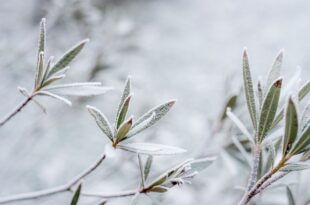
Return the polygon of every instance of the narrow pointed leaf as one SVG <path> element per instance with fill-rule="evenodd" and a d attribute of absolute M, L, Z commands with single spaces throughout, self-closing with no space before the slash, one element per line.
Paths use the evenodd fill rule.
<path fill-rule="evenodd" d="M 131 128 L 132 126 L 133 121 L 133 117 L 131 116 L 130 118 L 122 123 L 117 131 L 116 137 L 116 141 L 119 142 L 120 142 L 124 139 Z"/>
<path fill-rule="evenodd" d="M 116 128 L 119 128 L 121 124 L 122 124 L 126 117 L 126 116 L 129 106 L 130 101 L 132 97 L 132 95 L 130 95 L 124 100 L 123 104 L 120 109 L 119 115 L 117 117 L 117 121 Z"/>
<path fill-rule="evenodd" d="M 249 65 L 247 52 L 248 51 L 244 50 L 243 57 L 243 73 L 244 89 L 246 97 L 246 100 L 248 108 L 252 122 L 254 129 L 257 130 L 257 123 L 256 110 L 255 99 L 254 95 L 252 79 Z"/>
<path fill-rule="evenodd" d="M 52 76 L 52 75 L 68 66 L 74 58 L 78 55 L 85 45 L 85 44 L 89 42 L 89 40 L 87 39 L 84 40 L 78 43 L 66 52 L 56 63 L 50 70 L 48 74 L 48 77 Z"/>
<path fill-rule="evenodd" d="M 168 188 L 167 188 L 163 186 L 155 186 L 157 187 L 153 187 L 150 191 L 152 192 L 163 193 L 168 191 Z"/>
<path fill-rule="evenodd" d="M 124 150 L 131 152 L 148 155 L 172 155 L 181 154 L 187 151 L 184 149 L 172 146 L 158 144 L 148 143 L 125 143 L 123 144 L 119 144 L 118 147 Z"/>
<path fill-rule="evenodd" d="M 290 153 L 294 155 L 299 154 L 306 150 L 310 143 L 310 126 L 307 126 L 309 127 L 305 128 L 300 137 L 294 143 Z"/>
<path fill-rule="evenodd" d="M 80 184 L 77 189 L 75 193 L 71 202 L 71 205 L 77 205 L 78 203 L 81 191 L 82 185 Z"/>
<path fill-rule="evenodd" d="M 289 152 L 297 136 L 298 130 L 298 121 L 297 108 L 291 96 L 288 101 L 286 110 L 285 119 L 285 131 L 283 139 L 283 152 L 282 152 L 284 156 Z"/>
<path fill-rule="evenodd" d="M 259 79 L 258 84 L 257 91 L 259 106 L 259 108 L 261 108 L 263 100 L 263 94 L 264 96 L 262 87 L 261 82 Z"/>
<path fill-rule="evenodd" d="M 152 155 L 149 155 L 147 159 L 146 163 L 144 167 L 144 175 L 146 181 L 148 177 L 151 169 L 153 159 Z"/>
<path fill-rule="evenodd" d="M 145 181 L 144 168 L 142 159 L 140 154 L 138 154 L 138 158 L 139 166 L 140 173 L 142 186 L 143 188 L 145 185 Z"/>
<path fill-rule="evenodd" d="M 255 144 L 253 138 L 249 132 L 246 127 L 240 120 L 233 112 L 231 112 L 230 108 L 228 108 L 226 114 L 227 112 L 227 115 L 234 123 L 239 129 L 247 138 L 252 144 Z"/>
<path fill-rule="evenodd" d="M 85 107 L 87 108 L 89 112 L 95 120 L 97 124 L 104 134 L 113 142 L 113 136 L 112 127 L 107 119 L 103 113 L 98 109 L 92 106 L 89 106 L 89 105 Z"/>
<path fill-rule="evenodd" d="M 286 189 L 288 200 L 288 205 L 296 205 L 296 203 L 292 192 L 290 188 L 287 186 Z"/>
<path fill-rule="evenodd" d="M 277 80 L 276 80 L 269 89 L 263 102 L 260 116 L 259 121 L 258 134 L 258 138 L 259 142 L 262 142 L 267 133 L 270 129 L 275 117 L 278 105 L 280 94 L 282 84 L 282 80 L 281 78 Z"/>
<path fill-rule="evenodd" d="M 101 95 L 113 89 L 111 87 L 101 86 L 101 83 L 99 82 L 82 82 L 80 83 L 74 83 L 58 85 L 46 87 L 44 90 L 48 91 L 52 91 L 54 93 L 62 95 L 73 96 L 88 96 Z"/>
<path fill-rule="evenodd" d="M 41 52 L 45 52 L 46 36 L 46 19 L 44 18 L 43 17 L 40 23 L 40 31 L 39 35 L 38 50 L 38 55 Z"/>
<path fill-rule="evenodd" d="M 161 119 L 162 117 L 166 115 L 171 108 L 176 102 L 176 100 L 171 100 L 169 101 L 164 103 L 150 110 L 138 119 L 133 125 L 132 129 L 138 126 L 146 120 L 151 118 L 150 117 L 154 114 L 152 113 L 155 113 L 155 118 L 143 128 L 145 129 L 151 126 Z"/>
<path fill-rule="evenodd" d="M 301 101 L 310 91 L 310 80 L 304 84 L 301 88 L 298 94 L 299 101 Z"/>
<path fill-rule="evenodd" d="M 301 131 L 303 131 L 306 127 L 310 125 L 310 103 L 309 101 L 305 108 L 302 115 L 301 122 Z"/>
<path fill-rule="evenodd" d="M 207 157 L 205 158 L 193 160 L 190 164 L 191 164 L 191 168 L 196 171 L 199 172 L 203 171 L 205 169 L 209 166 L 214 162 L 216 158 L 214 157 Z"/>
<path fill-rule="evenodd" d="M 35 88 L 41 87 L 40 86 L 42 81 L 44 69 L 44 52 L 40 52 L 38 57 L 38 61 L 36 71 L 35 84 Z"/>
<path fill-rule="evenodd" d="M 58 80 L 62 79 L 66 77 L 67 76 L 63 74 L 63 75 L 56 76 L 56 75 L 51 77 L 45 81 L 42 85 L 42 87 L 48 86 L 49 85 L 57 81 Z"/>
<path fill-rule="evenodd" d="M 146 129 L 153 124 L 153 123 L 156 119 L 156 113 L 154 112 L 153 111 L 152 115 L 148 116 L 150 117 L 146 119 L 138 125 L 136 126 L 132 129 L 131 129 L 127 135 L 127 138 L 129 138 L 141 132 Z"/>
<path fill-rule="evenodd" d="M 125 104 L 126 99 L 127 99 L 129 104 L 130 98 L 128 100 L 128 98 L 131 93 L 131 78 L 132 77 L 128 76 L 127 80 L 126 80 L 124 88 L 121 99 L 118 109 L 115 123 L 116 127 L 117 130 L 125 118 L 125 116 L 121 117 L 121 114 L 125 114 L 126 116 L 126 113 L 122 113 L 122 109 Z M 120 119 L 121 118 L 123 119 Z"/>
<path fill-rule="evenodd" d="M 280 78 L 281 74 L 282 63 L 283 57 L 283 50 L 281 50 L 275 59 L 273 64 L 269 72 L 266 84 L 266 88 L 269 88 L 272 84 L 273 82 L 279 78 Z"/>
<path fill-rule="evenodd" d="M 70 101 L 67 99 L 63 97 L 53 93 L 46 91 L 40 91 L 35 94 L 39 95 L 48 96 L 61 101 L 69 106 L 73 106 L 72 105 L 71 101 Z"/>
<path fill-rule="evenodd" d="M 298 93 L 298 99 L 299 101 L 303 100 L 305 96 L 309 93 L 310 89 L 310 81 L 309 81 L 303 85 L 300 89 Z M 281 110 L 277 115 L 271 127 L 272 128 L 276 126 L 282 119 L 284 115 L 284 111 L 282 108 Z"/>
<path fill-rule="evenodd" d="M 301 171 L 303 170 L 310 169 L 310 165 L 305 163 L 291 163 L 289 164 L 288 164 L 282 168 L 281 167 L 280 171 L 285 172 Z"/>
<path fill-rule="evenodd" d="M 236 105 L 237 101 L 237 97 L 239 96 L 236 95 L 232 95 L 227 101 L 224 107 L 224 111 L 221 117 L 221 121 L 224 121 L 222 120 L 226 119 L 227 115 L 226 114 L 227 107 L 228 108 L 234 109 Z"/>

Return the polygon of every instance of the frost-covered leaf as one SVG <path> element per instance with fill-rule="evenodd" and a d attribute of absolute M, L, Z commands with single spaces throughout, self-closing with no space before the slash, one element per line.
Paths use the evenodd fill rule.
<path fill-rule="evenodd" d="M 83 82 L 79 83 L 74 83 L 51 86 L 43 89 L 47 91 L 51 91 L 54 93 L 62 95 L 73 96 L 90 96 L 99 95 L 103 94 L 112 89 L 111 87 L 101 86 L 101 83 L 99 82 Z"/>
<path fill-rule="evenodd" d="M 111 141 L 112 143 L 114 140 L 113 134 L 112 130 L 112 127 L 107 119 L 103 113 L 98 109 L 92 106 L 89 106 L 89 105 L 85 107 L 87 108 L 89 112 L 95 120 L 97 124 L 102 131 Z"/>
<path fill-rule="evenodd" d="M 236 95 L 232 95 L 227 101 L 224 107 L 224 111 L 222 115 L 221 116 L 221 120 L 222 120 L 226 119 L 227 115 L 226 114 L 227 107 L 228 108 L 234 109 L 236 105 L 238 96 Z"/>
<path fill-rule="evenodd" d="M 119 141 L 120 142 L 125 138 L 127 133 L 128 133 L 132 126 L 133 122 L 133 118 L 131 115 L 131 117 L 122 123 L 119 127 L 116 134 L 116 145 Z"/>
<path fill-rule="evenodd" d="M 262 85 L 260 80 L 258 80 L 257 91 L 258 100 L 259 104 L 259 107 L 260 109 L 263 101 L 263 94 L 264 96 Z"/>
<path fill-rule="evenodd" d="M 291 190 L 287 185 L 286 187 L 286 191 L 288 199 L 288 205 L 296 205 L 296 204 L 293 194 Z"/>
<path fill-rule="evenodd" d="M 145 177 L 144 173 L 145 175 L 144 169 L 143 162 L 140 154 L 138 154 L 138 158 L 139 166 L 140 174 L 142 186 L 143 188 L 145 185 Z"/>
<path fill-rule="evenodd" d="M 303 85 L 299 90 L 298 95 L 298 100 L 300 101 L 309 93 L 310 89 L 310 81 L 309 81 Z M 284 109 L 281 109 L 279 113 L 277 115 L 273 123 L 272 124 L 271 128 L 275 127 L 282 119 L 284 115 Z"/>
<path fill-rule="evenodd" d="M 38 91 L 40 92 L 36 92 L 36 95 L 48 96 L 61 101 L 69 106 L 73 106 L 72 105 L 71 101 L 70 101 L 67 99 L 63 97 L 53 93 L 46 91 Z"/>
<path fill-rule="evenodd" d="M 305 163 L 290 163 L 288 164 L 282 168 L 279 170 L 283 172 L 287 172 L 300 171 L 305 170 L 310 168 L 310 165 Z"/>
<path fill-rule="evenodd" d="M 282 49 L 276 57 L 272 66 L 269 72 L 266 84 L 266 88 L 269 88 L 275 80 L 276 80 L 281 77 L 281 70 L 282 66 L 283 54 L 284 50 Z"/>
<path fill-rule="evenodd" d="M 138 125 L 134 127 L 134 128 L 129 131 L 126 137 L 127 138 L 129 138 L 141 132 L 149 127 L 153 122 L 153 121 L 157 120 L 154 118 L 156 117 L 156 113 L 154 112 L 153 111 L 152 115 L 148 116 L 150 117 L 146 119 Z"/>
<path fill-rule="evenodd" d="M 124 101 L 121 107 L 120 106 L 120 111 L 117 117 L 116 128 L 119 128 L 121 124 L 122 124 L 125 119 L 129 106 L 130 101 L 132 97 L 132 95 L 129 95 Z"/>
<path fill-rule="evenodd" d="M 147 160 L 144 167 L 144 177 L 146 181 L 148 177 L 151 169 L 153 159 L 152 155 L 148 155 Z"/>
<path fill-rule="evenodd" d="M 71 205 L 77 205 L 79 200 L 80 195 L 82 187 L 82 184 L 80 184 L 77 189 L 75 193 L 71 202 Z"/>
<path fill-rule="evenodd" d="M 280 78 L 274 82 L 267 92 L 264 100 L 262 105 L 261 112 L 259 120 L 258 134 L 258 138 L 259 142 L 262 142 L 267 133 L 270 129 L 275 117 L 277 110 L 280 94 L 282 83 L 282 79 Z"/>
<path fill-rule="evenodd" d="M 71 61 L 78 55 L 85 45 L 85 44 L 89 42 L 89 39 L 86 39 L 78 43 L 70 49 L 58 60 L 54 66 L 50 69 L 48 74 L 47 77 L 49 77 L 68 66 Z"/>
<path fill-rule="evenodd" d="M 42 81 L 44 70 L 44 52 L 40 52 L 38 57 L 38 61 L 36 70 L 35 83 L 35 88 L 36 88 L 40 87 Z"/>
<path fill-rule="evenodd" d="M 303 131 L 306 127 L 310 125 L 310 102 L 308 102 L 302 114 L 300 130 Z"/>
<path fill-rule="evenodd" d="M 308 128 L 305 128 L 300 137 L 294 143 L 290 153 L 295 154 L 293 155 L 298 154 L 303 152 L 306 151 L 310 143 L 310 126 L 306 127 Z"/>
<path fill-rule="evenodd" d="M 297 108 L 294 101 L 293 101 L 292 97 L 290 97 L 287 104 L 285 118 L 285 131 L 283 139 L 283 152 L 282 152 L 284 156 L 289 152 L 297 136 L 298 130 L 298 119 Z"/>
<path fill-rule="evenodd" d="M 228 117 L 230 118 L 239 129 L 249 140 L 252 144 L 255 144 L 253 138 L 249 132 L 246 127 L 240 120 L 233 112 L 232 113 L 229 107 L 226 112 Z"/>
<path fill-rule="evenodd" d="M 207 157 L 205 158 L 197 159 L 190 162 L 191 166 L 192 169 L 198 172 L 200 172 L 207 168 L 209 166 L 214 162 L 216 158 L 214 157 Z"/>
<path fill-rule="evenodd" d="M 132 77 L 128 76 L 127 80 L 126 80 L 124 88 L 121 99 L 120 104 L 119 103 L 117 114 L 115 123 L 116 127 L 117 130 L 118 128 L 121 124 L 125 118 L 125 116 L 127 111 L 127 109 L 125 113 L 123 109 L 123 113 L 122 114 L 122 110 L 124 106 L 126 103 L 125 101 L 127 100 L 127 102 L 128 105 L 131 98 L 132 97 L 128 98 L 131 93 L 131 78 Z"/>
<path fill-rule="evenodd" d="M 40 52 L 45 52 L 46 36 L 46 19 L 44 18 L 42 18 L 40 24 L 40 31 L 39 35 L 38 48 L 38 56 Z"/>
<path fill-rule="evenodd" d="M 310 91 L 310 80 L 304 84 L 299 91 L 298 96 L 300 102 Z"/>
<path fill-rule="evenodd" d="M 55 75 L 51 77 L 45 81 L 44 82 L 42 85 L 42 87 L 48 86 L 49 85 L 57 81 L 58 80 L 62 79 L 66 77 L 66 75 L 62 74 L 64 75 L 56 75 L 58 76 Z"/>
<path fill-rule="evenodd" d="M 130 204 L 131 205 L 136 205 L 138 202 L 140 194 L 140 192 L 137 192 L 132 198 Z"/>
<path fill-rule="evenodd" d="M 248 108 L 252 122 L 254 129 L 257 130 L 257 125 L 256 108 L 255 101 L 254 92 L 251 74 L 250 68 L 248 60 L 248 57 L 246 49 L 245 49 L 243 53 L 243 73 L 244 89 L 246 97 L 246 100 Z"/>
<path fill-rule="evenodd" d="M 168 188 L 163 186 L 156 186 L 150 189 L 151 192 L 163 193 L 168 191 Z"/>
<path fill-rule="evenodd" d="M 155 113 L 155 115 L 154 119 L 149 122 L 144 128 L 145 129 L 151 126 L 161 119 L 162 117 L 166 115 L 171 108 L 176 102 L 176 100 L 169 100 L 169 101 L 162 104 L 150 110 L 142 116 L 133 124 L 132 129 L 133 129 L 138 126 L 146 120 L 151 118 L 150 117 L 154 114 L 152 113 Z"/>
<path fill-rule="evenodd" d="M 116 146 L 124 150 L 136 153 L 150 155 L 171 155 L 180 154 L 186 152 L 184 149 L 172 146 L 158 144 L 148 143 L 123 143 Z"/>

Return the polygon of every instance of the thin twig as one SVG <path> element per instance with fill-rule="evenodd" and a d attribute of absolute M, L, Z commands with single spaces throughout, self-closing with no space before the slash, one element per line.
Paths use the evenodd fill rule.
<path fill-rule="evenodd" d="M 96 162 L 83 172 L 68 183 L 54 188 L 39 191 L 21 194 L 0 198 L 0 204 L 11 203 L 11 202 L 22 201 L 27 200 L 40 198 L 49 196 L 64 192 L 71 192 L 74 186 L 78 184 L 79 182 L 90 174 L 102 163 L 105 158 L 105 154 L 103 154 Z"/>
<path fill-rule="evenodd" d="M 33 96 L 34 95 L 31 95 L 22 102 L 15 108 L 2 119 L 0 121 L 0 127 L 1 127 L 5 124 L 13 117 L 18 113 L 32 100 Z"/>
<path fill-rule="evenodd" d="M 271 185 L 275 182 L 287 175 L 290 172 L 284 172 L 272 178 L 268 181 L 263 184 L 260 188 L 255 191 L 255 195 L 260 193 L 265 189 Z"/>
<path fill-rule="evenodd" d="M 125 191 L 116 193 L 106 194 L 98 193 L 94 193 L 82 192 L 81 194 L 82 196 L 91 197 L 99 198 L 104 199 L 114 198 L 123 197 L 127 197 L 135 195 L 137 192 L 137 190 L 133 190 L 129 191 Z"/>

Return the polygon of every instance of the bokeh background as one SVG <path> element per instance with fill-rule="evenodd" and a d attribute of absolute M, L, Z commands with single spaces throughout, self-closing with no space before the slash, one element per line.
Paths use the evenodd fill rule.
<path fill-rule="evenodd" d="M 199 156 L 218 155 L 218 160 L 193 181 L 193 185 L 173 189 L 162 195 L 152 195 L 153 201 L 147 198 L 141 200 L 143 204 L 176 204 L 180 205 L 197 204 L 220 204 L 225 205 L 236 204 L 242 193 L 235 187 L 245 185 L 248 171 L 243 164 L 234 160 L 224 148 L 229 138 L 222 131 L 215 128 L 226 100 L 233 94 L 239 92 L 241 85 L 241 56 L 243 48 L 247 46 L 255 80 L 268 71 L 274 57 L 281 48 L 285 48 L 284 75 L 288 77 L 294 74 L 300 65 L 303 81 L 309 79 L 310 49 L 310 2 L 306 0 L 266 0 L 256 1 L 234 0 L 190 0 L 56 0 L 0 1 L 0 117 L 4 115 L 24 98 L 16 88 L 22 86 L 31 89 L 34 77 L 38 28 L 41 17 L 47 17 L 47 38 L 48 54 L 57 57 L 82 38 L 91 38 L 90 42 L 80 56 L 72 65 L 67 77 L 67 81 L 100 81 L 109 86 L 113 86 L 115 90 L 103 96 L 91 98 L 71 98 L 73 102 L 72 108 L 51 99 L 38 99 L 48 110 L 48 114 L 42 113 L 35 104 L 30 104 L 19 114 L 0 130 L 0 195 L 3 196 L 43 189 L 63 184 L 71 179 L 94 162 L 104 151 L 111 154 L 99 169 L 85 180 L 85 190 L 107 193 L 135 188 L 138 184 L 139 174 L 136 156 L 122 152 L 115 154 L 105 146 L 108 142 L 85 109 L 85 105 L 90 104 L 99 107 L 110 119 L 114 118 L 125 79 L 130 73 L 133 83 L 134 99 L 132 103 L 131 112 L 137 117 L 153 106 L 172 98 L 178 98 L 178 103 L 164 119 L 145 133 L 136 137 L 135 141 L 160 143 L 182 147 L 189 151 L 183 156 L 155 157 L 153 176 L 187 158 Z M 23 205 L 30 204 L 68 204 L 72 196 L 69 192 L 50 197 L 36 200 L 14 203 Z M 287 204 L 286 198 L 280 195 L 286 190 L 279 188 L 266 193 L 262 204 Z M 305 182 L 309 181 L 309 170 L 286 180 L 293 183 L 298 178 Z M 108 204 L 130 204 L 130 198 L 111 200 Z M 310 194 L 305 187 L 295 191 L 297 196 Z M 80 204 L 97 204 L 98 200 L 83 199 Z M 305 205 L 306 201 L 300 200 L 300 204 Z"/>

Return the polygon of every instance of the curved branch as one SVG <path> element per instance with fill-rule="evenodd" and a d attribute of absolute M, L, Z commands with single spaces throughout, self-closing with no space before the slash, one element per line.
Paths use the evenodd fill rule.
<path fill-rule="evenodd" d="M 83 172 L 68 183 L 54 188 L 39 191 L 21 194 L 9 196 L 1 198 L 0 199 L 0 204 L 10 203 L 18 201 L 22 201 L 27 200 L 40 198 L 49 196 L 64 192 L 71 192 L 73 187 L 83 179 L 93 172 L 98 166 L 102 163 L 106 156 L 104 153 L 96 162 Z"/>
<path fill-rule="evenodd" d="M 1 127 L 5 124 L 13 117 L 18 113 L 32 100 L 33 96 L 32 95 L 28 97 L 23 101 L 15 108 L 2 119 L 0 121 L 0 127 Z"/>

